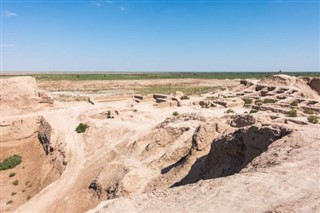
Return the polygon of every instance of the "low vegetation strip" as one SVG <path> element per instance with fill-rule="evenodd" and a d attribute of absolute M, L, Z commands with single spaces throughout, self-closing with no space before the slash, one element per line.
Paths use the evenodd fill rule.
<path fill-rule="evenodd" d="M 22 161 L 22 157 L 18 155 L 14 155 L 12 156 L 7 158 L 3 161 L 0 164 L 0 171 L 5 170 L 11 169 L 15 167 L 21 163 Z"/>
<path fill-rule="evenodd" d="M 0 78 L 6 77 L 23 76 L 31 76 L 41 81 L 52 80 L 56 81 L 61 80 L 72 80 L 76 81 L 95 80 L 131 80 L 154 79 L 245 79 L 252 78 L 261 79 L 278 73 L 276 72 L 169 72 L 171 73 L 165 72 L 135 73 L 96 73 L 92 74 L 86 73 L 76 73 L 41 73 L 37 74 L 33 73 L 27 74 L 4 74 L 0 75 Z M 320 72 L 286 72 L 285 75 L 296 76 L 303 76 L 320 77 Z"/>
<path fill-rule="evenodd" d="M 185 94 L 186 94 L 186 96 L 184 96 L 180 99 L 188 99 L 188 97 L 187 95 L 199 95 L 204 93 L 213 92 L 221 88 L 217 87 L 200 86 L 194 87 L 185 87 L 165 86 L 150 86 L 148 87 L 147 87 L 136 89 L 136 93 L 143 95 L 158 93 L 163 94 L 173 94 L 177 91 L 179 91 Z"/>

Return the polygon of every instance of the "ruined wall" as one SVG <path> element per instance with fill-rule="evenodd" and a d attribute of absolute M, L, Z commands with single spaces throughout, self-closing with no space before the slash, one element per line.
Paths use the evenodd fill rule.
<path fill-rule="evenodd" d="M 52 147 L 51 149 L 50 144 L 52 130 L 51 125 L 41 116 L 39 120 L 40 124 L 38 132 L 38 138 L 44 149 L 44 150 L 46 153 L 47 154 L 52 151 Z"/>

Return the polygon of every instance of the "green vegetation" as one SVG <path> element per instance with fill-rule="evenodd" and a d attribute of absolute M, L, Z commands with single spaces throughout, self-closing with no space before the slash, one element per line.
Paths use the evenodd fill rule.
<path fill-rule="evenodd" d="M 13 177 L 17 174 L 13 172 L 9 174 L 9 177 Z"/>
<path fill-rule="evenodd" d="M 213 96 L 209 96 L 205 98 L 208 100 L 215 100 L 219 98 L 214 96 Z"/>
<path fill-rule="evenodd" d="M 190 99 L 187 95 L 183 95 L 180 99 L 182 100 L 186 100 Z"/>
<path fill-rule="evenodd" d="M 297 110 L 293 109 L 289 111 L 288 114 L 289 117 L 297 117 Z"/>
<path fill-rule="evenodd" d="M 82 133 L 85 132 L 88 127 L 89 129 L 89 126 L 87 124 L 81 123 L 76 127 L 76 130 L 74 130 L 78 133 Z"/>
<path fill-rule="evenodd" d="M 313 110 L 308 108 L 309 109 L 305 109 L 304 112 L 304 113 L 309 114 L 314 114 L 314 111 Z"/>
<path fill-rule="evenodd" d="M 247 106 L 248 105 L 249 105 L 253 103 L 253 100 L 249 98 L 244 98 L 243 100 Z"/>
<path fill-rule="evenodd" d="M 21 163 L 22 161 L 22 157 L 18 155 L 14 155 L 12 156 L 7 158 L 3 161 L 0 164 L 0 171 L 5 170 L 11 169 L 15 167 Z"/>
<path fill-rule="evenodd" d="M 264 98 L 263 103 L 269 104 L 267 103 L 274 103 L 277 101 L 273 99 L 267 99 L 269 98 L 265 99 Z"/>
<path fill-rule="evenodd" d="M 29 188 L 33 187 L 32 186 L 32 183 L 30 181 L 26 181 L 28 182 L 25 182 L 25 185 Z"/>
<path fill-rule="evenodd" d="M 250 113 L 257 113 L 258 111 L 258 109 L 252 109 L 251 108 Z"/>
<path fill-rule="evenodd" d="M 96 80 L 129 80 L 152 79 L 209 79 L 243 79 L 250 78 L 261 79 L 267 77 L 271 75 L 278 74 L 277 72 L 169 72 L 171 73 L 166 72 L 150 73 L 145 72 L 135 73 L 96 73 L 92 74 L 88 73 L 82 73 L 78 72 L 73 74 L 67 73 L 46 73 L 36 74 L 4 75 L 0 75 L 0 78 L 18 76 L 30 76 L 35 77 L 38 81 L 55 80 L 71 80 L 75 81 Z M 283 74 L 294 76 L 305 76 L 320 77 L 320 72 L 286 72 Z"/>
<path fill-rule="evenodd" d="M 205 86 L 191 87 L 183 87 L 158 85 L 153 85 L 155 86 L 152 86 L 136 89 L 138 94 L 144 95 L 151 94 L 159 93 L 162 94 L 173 94 L 177 91 L 180 91 L 186 95 L 186 97 L 188 97 L 187 95 L 199 95 L 205 93 L 212 92 L 216 91 L 219 87 L 209 87 Z"/>
<path fill-rule="evenodd" d="M 230 113 L 235 113 L 234 110 L 230 109 L 228 109 L 225 113 L 229 114 Z"/>
<path fill-rule="evenodd" d="M 17 179 L 13 181 L 12 184 L 16 186 L 17 184 L 18 186 L 19 182 Z"/>
<path fill-rule="evenodd" d="M 257 105 L 259 105 L 259 106 L 263 104 L 262 100 L 258 99 L 255 101 L 256 106 Z"/>
<path fill-rule="evenodd" d="M 178 116 L 180 114 L 176 111 L 175 111 L 171 114 L 174 116 Z"/>
<path fill-rule="evenodd" d="M 293 100 L 290 104 L 292 106 L 298 106 L 299 102 L 297 100 Z"/>
<path fill-rule="evenodd" d="M 316 116 L 312 115 L 311 115 L 309 116 L 308 117 L 308 122 L 315 124 L 319 123 L 318 122 L 318 118 Z"/>
<path fill-rule="evenodd" d="M 11 195 L 12 196 L 16 195 L 17 193 L 16 192 L 12 192 Z"/>
<path fill-rule="evenodd" d="M 11 201 L 10 199 L 6 204 L 8 205 L 13 203 L 12 199 Z"/>

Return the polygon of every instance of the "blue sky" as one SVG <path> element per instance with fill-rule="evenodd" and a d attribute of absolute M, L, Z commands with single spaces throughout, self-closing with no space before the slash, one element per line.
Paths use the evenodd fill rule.
<path fill-rule="evenodd" d="M 2 0 L 1 10 L 2 34 L 1 48 L 2 52 L 2 71 L 9 71 L 276 71 L 280 69 L 288 71 L 320 71 L 319 47 L 320 1 L 286 1 L 282 0 L 231 1 L 160 1 L 96 1 L 12 0 Z"/>

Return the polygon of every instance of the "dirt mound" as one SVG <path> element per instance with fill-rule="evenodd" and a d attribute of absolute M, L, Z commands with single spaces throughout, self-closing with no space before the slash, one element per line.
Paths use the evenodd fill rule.
<path fill-rule="evenodd" d="M 262 127 L 252 126 L 247 128 L 238 130 L 236 132 L 224 135 L 212 141 L 209 153 L 196 161 L 187 175 L 179 182 L 173 186 L 179 186 L 196 182 L 202 179 L 209 179 L 227 176 L 238 172 L 256 157 L 267 150 L 268 146 L 274 141 L 288 134 L 288 130 L 278 127 L 273 128 L 271 127 Z"/>
<path fill-rule="evenodd" d="M 0 185 L 1 189 L 0 198 L 0 212 L 11 212 L 20 205 L 26 202 L 59 177 L 62 173 L 64 168 L 62 164 L 63 158 L 57 150 L 48 154 L 44 150 L 44 145 L 39 141 L 40 135 L 44 136 L 45 134 L 50 138 L 49 133 L 45 131 L 46 127 L 43 126 L 44 120 L 40 123 L 39 118 L 35 117 L 31 118 L 16 120 L 9 120 L 3 121 L 0 127 L 0 148 L 1 150 L 0 161 L 14 155 L 18 155 L 22 157 L 22 162 L 17 166 L 7 170 L 1 171 L 1 176 Z M 13 181 L 17 181 L 14 185 Z M 11 200 L 11 206 L 9 204 Z"/>
<path fill-rule="evenodd" d="M 320 94 L 320 78 L 312 78 L 309 83 L 308 83 L 310 87 L 314 90 L 318 92 L 319 96 Z"/>
<path fill-rule="evenodd" d="M 294 212 L 319 212 L 320 206 L 318 205 L 320 188 L 316 187 L 319 180 L 319 173 L 317 167 L 319 163 L 319 151 L 318 135 L 315 131 L 317 127 L 309 127 L 299 131 L 294 131 L 288 135 L 276 140 L 288 130 L 276 126 L 256 127 L 244 129 L 237 132 L 220 137 L 215 142 L 220 144 L 221 148 L 225 146 L 220 142 L 224 141 L 230 145 L 229 140 L 224 140 L 229 136 L 234 148 L 240 151 L 241 156 L 239 160 L 244 163 L 255 155 L 245 155 L 250 152 L 253 154 L 252 149 L 243 150 L 243 144 L 241 139 L 251 141 L 244 134 L 260 136 L 260 133 L 267 137 L 261 137 L 260 150 L 264 150 L 264 147 L 271 141 L 265 140 L 269 135 L 274 141 L 269 145 L 267 150 L 253 160 L 254 163 L 251 163 L 239 173 L 225 177 L 202 181 L 192 184 L 172 188 L 162 191 L 155 191 L 140 195 L 137 195 L 103 202 L 97 208 L 88 212 L 121 212 L 125 211 L 144 212 L 256 212 L 271 212 L 275 211 Z M 219 165 L 236 165 L 241 164 L 236 159 L 228 162 L 226 158 L 239 155 L 235 152 L 227 152 L 231 149 L 226 149 L 223 153 L 230 153 L 226 156 L 221 156 L 222 161 L 217 162 L 217 166 L 211 167 L 212 169 L 217 168 L 220 173 L 224 171 L 218 169 Z M 232 172 L 229 167 L 224 167 L 227 171 Z M 308 139 L 302 135 L 309 135 Z M 260 162 L 257 168 L 256 162 Z M 249 143 L 245 143 L 250 147 Z"/>
<path fill-rule="evenodd" d="M 276 140 L 288 134 L 290 131 L 286 129 L 279 127 L 261 127 L 253 126 L 246 129 L 241 129 L 231 134 L 223 136 L 221 138 L 214 140 L 211 146 L 211 149 L 202 166 L 201 165 L 201 170 L 200 179 L 209 179 L 231 175 L 237 173 L 256 157 L 267 150 L 269 145 Z"/>
<path fill-rule="evenodd" d="M 262 80 L 257 83 L 257 86 L 266 87 L 266 85 L 271 85 L 274 87 L 286 87 L 284 88 L 279 88 L 284 92 L 290 90 L 288 89 L 298 90 L 302 96 L 304 96 L 310 98 L 319 98 L 319 94 L 320 89 L 319 87 L 320 79 L 318 78 L 313 78 L 299 77 L 289 76 L 281 74 L 282 75 L 276 75 L 270 76 Z"/>
<path fill-rule="evenodd" d="M 20 114 L 24 112 L 32 112 L 36 111 L 40 109 L 44 106 L 51 105 L 53 102 L 53 100 L 49 94 L 42 90 L 37 90 L 37 84 L 34 78 L 30 77 L 13 77 L 15 78 L 1 79 L 0 84 L 1 91 L 0 94 L 1 105 L 3 112 L 3 116 L 15 115 Z"/>
<path fill-rule="evenodd" d="M 266 78 L 258 82 L 260 84 L 270 85 L 277 86 L 291 86 L 295 83 L 297 78 L 295 77 L 282 74 L 278 74 L 280 75 L 273 75 Z"/>

